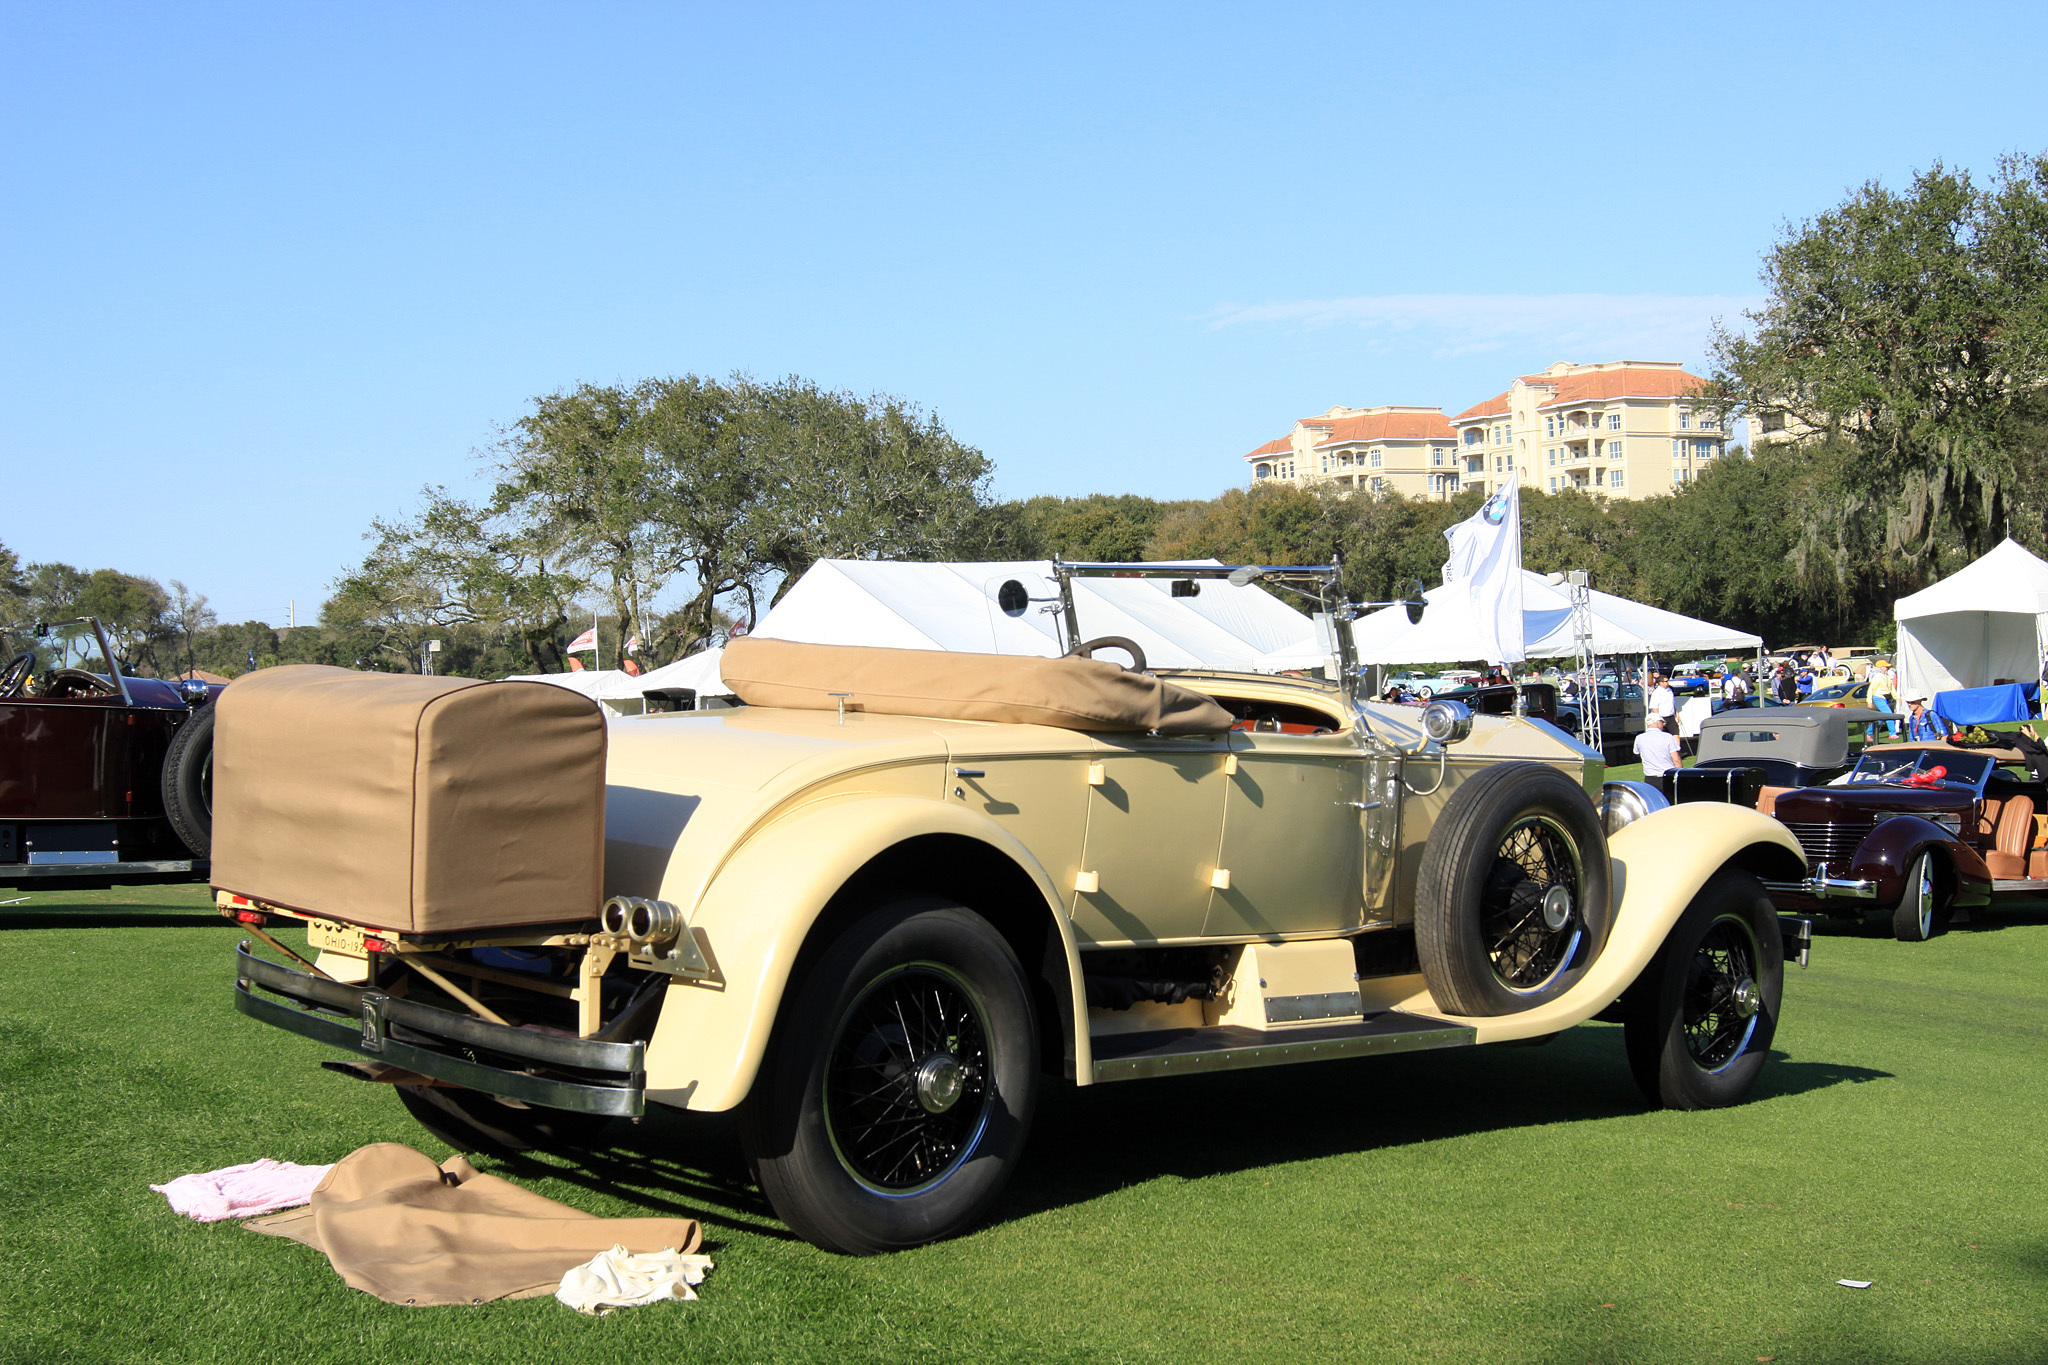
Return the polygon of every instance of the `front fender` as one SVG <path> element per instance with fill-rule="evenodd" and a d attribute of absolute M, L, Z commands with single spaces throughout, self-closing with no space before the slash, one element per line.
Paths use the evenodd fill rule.
<path fill-rule="evenodd" d="M 1859 845 L 1850 865 L 1849 877 L 1874 882 L 1876 905 L 1897 906 L 1904 892 L 1907 870 L 1915 857 L 1931 848 L 1946 857 L 1956 877 L 1955 904 L 1972 905 L 1985 903 L 1993 877 L 1980 854 L 1940 826 L 1918 816 L 1902 815 L 1883 820 Z"/>
<path fill-rule="evenodd" d="M 713 983 L 676 982 L 668 989 L 646 1056 L 648 1099 L 693 1110 L 724 1111 L 744 1100 L 759 1069 L 794 962 L 819 915 L 843 885 L 876 856 L 907 839 L 939 833 L 976 839 L 1008 857 L 1036 884 L 1063 947 L 1072 994 L 1077 1076 L 1092 1075 L 1085 997 L 1076 943 L 1064 902 L 1043 868 L 1024 845 L 999 825 L 959 805 L 915 797 L 848 794 L 801 807 L 758 831 L 720 869 L 689 915 L 690 928 L 701 932 L 719 976 Z"/>
<path fill-rule="evenodd" d="M 1563 996 L 1528 1011 L 1506 1016 L 1453 1018 L 1476 1029 L 1475 1042 L 1486 1043 L 1545 1036 L 1586 1021 L 1615 1001 L 1643 970 L 1699 890 L 1716 873 L 1729 865 L 1775 877 L 1804 875 L 1805 859 L 1798 843 L 1779 821 L 1746 807 L 1702 802 L 1676 806 L 1639 818 L 1608 839 L 1615 901 L 1614 921 L 1603 952 L 1579 983 Z"/>

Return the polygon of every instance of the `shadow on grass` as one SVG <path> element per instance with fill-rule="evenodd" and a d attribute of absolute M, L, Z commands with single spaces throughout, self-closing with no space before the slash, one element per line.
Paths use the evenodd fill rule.
<path fill-rule="evenodd" d="M 1344 1061 L 1080 1088 L 1053 1083 L 1045 1092 L 1021 1168 L 995 1213 L 1000 1222 L 1091 1200 L 1163 1175 L 1194 1179 L 1292 1162 L 1395 1148 L 1477 1133 L 1642 1115 L 1647 1112 L 1623 1060 L 1618 1027 L 1576 1028 L 1540 1049 L 1500 1047 Z M 656 1110 L 638 1125 L 614 1123 L 599 1149 L 574 1155 L 496 1158 L 502 1173 L 515 1178 L 550 1178 L 633 1201 L 651 1210 L 696 1217 L 707 1226 L 790 1239 L 748 1173 L 731 1117 Z M 1751 1103 L 1888 1077 L 1890 1073 L 1845 1065 L 1791 1061 L 1775 1052 L 1750 1094 Z"/>
<path fill-rule="evenodd" d="M 627 1199 L 654 1212 L 697 1218 L 708 1229 L 730 1229 L 781 1240 L 797 1240 L 777 1218 L 755 1184 L 740 1148 L 736 1125 L 730 1114 L 696 1114 L 654 1107 L 640 1123 L 612 1122 L 598 1147 L 578 1153 L 484 1158 L 511 1179 L 553 1178 L 585 1189 Z"/>

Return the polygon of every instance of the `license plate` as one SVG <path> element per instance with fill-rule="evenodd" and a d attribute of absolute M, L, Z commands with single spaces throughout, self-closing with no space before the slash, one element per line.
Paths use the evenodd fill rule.
<path fill-rule="evenodd" d="M 308 920 L 307 939 L 309 946 L 315 949 L 356 957 L 367 957 L 364 931 L 350 926 L 318 919 Z"/>

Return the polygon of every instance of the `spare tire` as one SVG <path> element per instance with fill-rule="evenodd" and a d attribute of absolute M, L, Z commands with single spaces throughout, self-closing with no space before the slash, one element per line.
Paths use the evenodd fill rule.
<path fill-rule="evenodd" d="M 210 702 L 195 709 L 178 729 L 167 747 L 161 777 L 161 791 L 166 817 L 177 835 L 197 859 L 210 857 L 211 831 L 212 755 L 216 705 Z"/>
<path fill-rule="evenodd" d="M 1611 879 L 1605 837 L 1597 810 L 1580 784 L 1560 770 L 1534 763 L 1508 763 L 1489 768 L 1460 784 L 1447 800 L 1428 838 L 1418 873 L 1415 915 L 1416 942 L 1424 977 L 1438 1006 L 1454 1016 L 1498 1016 L 1527 1010 L 1564 994 L 1583 977 L 1604 946 L 1612 922 Z"/>

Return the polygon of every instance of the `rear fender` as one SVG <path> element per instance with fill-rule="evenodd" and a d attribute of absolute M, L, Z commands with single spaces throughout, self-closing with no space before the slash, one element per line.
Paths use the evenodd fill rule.
<path fill-rule="evenodd" d="M 925 799 L 857 794 L 804 806 L 756 833 L 720 870 L 687 918 L 711 957 L 716 975 L 710 984 L 679 981 L 670 986 L 646 1053 L 647 1099 L 699 1111 L 728 1110 L 745 1098 L 756 1077 L 796 960 L 820 916 L 841 888 L 873 859 L 907 840 L 928 835 L 956 835 L 978 840 L 1011 860 L 1036 885 L 1064 953 L 1071 999 L 1077 1077 L 1092 1075 L 1086 1007 L 1076 943 L 1064 903 L 1044 870 L 1021 843 L 992 821 L 959 806 Z"/>
<path fill-rule="evenodd" d="M 1449 1019 L 1475 1027 L 1478 1044 L 1546 1036 L 1590 1019 L 1618 999 L 1647 965 L 1694 897 L 1718 871 L 1731 866 L 1765 877 L 1796 880 L 1805 876 L 1805 858 L 1796 840 L 1780 822 L 1747 807 L 1707 802 L 1677 805 L 1636 820 L 1608 839 L 1615 901 L 1614 922 L 1603 951 L 1576 987 L 1555 1000 L 1519 1014 Z M 1404 1007 L 1428 1011 L 1425 1002 L 1410 1001 Z"/>
<path fill-rule="evenodd" d="M 1900 815 L 1883 821 L 1859 844 L 1848 873 L 1851 878 L 1874 882 L 1876 905 L 1896 906 L 1904 893 L 1908 867 L 1922 851 L 1934 850 L 1953 877 L 1954 904 L 1975 905 L 1986 903 L 1993 878 L 1981 855 L 1942 827 L 1918 816 Z"/>

